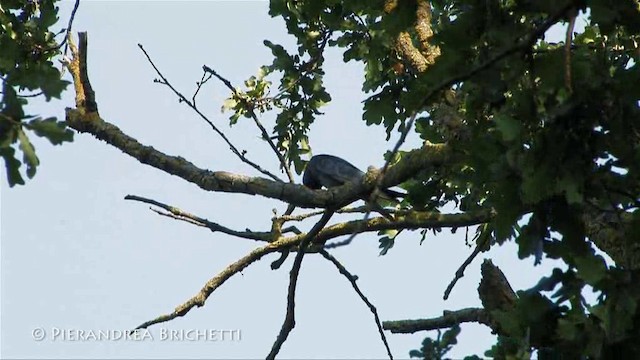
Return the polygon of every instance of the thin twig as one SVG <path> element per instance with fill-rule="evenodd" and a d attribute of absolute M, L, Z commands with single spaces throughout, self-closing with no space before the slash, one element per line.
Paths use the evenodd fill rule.
<path fill-rule="evenodd" d="M 157 206 L 169 212 L 169 214 L 158 211 L 152 208 L 153 211 L 161 215 L 166 216 L 193 224 L 199 226 L 208 228 L 213 232 L 221 232 L 229 235 L 252 240 L 268 242 L 273 240 L 271 232 L 265 232 L 239 231 L 233 230 L 219 224 L 186 212 L 176 207 L 172 206 L 150 199 L 134 195 L 128 195 L 123 199 L 137 201 Z"/>
<path fill-rule="evenodd" d="M 351 284 L 353 288 L 361 299 L 368 307 L 374 316 L 374 320 L 375 322 L 382 341 L 386 349 L 389 359 L 394 359 L 389 346 L 376 308 L 362 292 L 358 286 L 356 282 L 358 278 L 357 276 L 353 275 L 333 256 L 323 249 L 322 248 L 319 252 L 323 257 L 333 263 L 341 274 L 344 275 Z"/>
<path fill-rule="evenodd" d="M 295 326 L 295 295 L 298 277 L 303 258 L 306 252 L 306 248 L 316 236 L 324 227 L 328 222 L 334 213 L 335 210 L 327 209 L 322 217 L 305 236 L 300 243 L 290 274 L 290 281 L 288 289 L 287 302 L 287 309 L 284 321 L 279 334 L 276 339 L 269 354 L 267 355 L 266 359 L 275 359 L 275 358 L 288 336 Z"/>
<path fill-rule="evenodd" d="M 324 249 L 332 249 L 349 245 L 355 238 L 359 233 L 363 232 L 364 227 L 367 222 L 368 222 L 371 212 L 372 211 L 368 210 L 367 211 L 362 219 L 361 218 L 360 228 L 356 229 L 348 238 L 342 241 L 324 245 Z"/>
<path fill-rule="evenodd" d="M 204 72 L 200 81 L 196 83 L 197 87 L 192 97 L 192 102 L 196 107 L 196 98 L 204 84 L 206 84 L 212 77 L 212 75 L 205 72 L 205 74 Z"/>
<path fill-rule="evenodd" d="M 255 113 L 251 107 L 246 108 L 249 112 L 254 122 L 261 132 L 262 139 L 268 143 L 270 147 L 277 157 L 280 163 L 281 168 L 285 171 L 290 183 L 295 183 L 294 178 L 290 168 L 285 159 L 271 139 L 268 133 L 264 127 L 258 119 Z M 203 70 L 207 73 L 219 79 L 225 86 L 231 90 L 234 95 L 241 99 L 239 95 L 238 90 L 232 85 L 230 81 L 222 76 L 214 70 L 206 65 L 203 65 Z"/>
<path fill-rule="evenodd" d="M 447 300 L 456 283 L 460 279 L 464 276 L 464 272 L 467 267 L 484 248 L 484 243 L 482 244 L 478 243 L 473 252 L 468 256 L 455 273 L 454 279 L 451 281 L 445 290 L 443 298 L 445 300 Z"/>
<path fill-rule="evenodd" d="M 283 215 L 279 217 L 279 221 L 280 220 L 284 222 L 289 221 L 301 221 L 314 216 L 323 214 L 325 210 L 318 210 L 320 211 L 315 211 L 307 213 L 296 215 Z M 335 212 L 340 214 L 345 213 L 363 213 L 368 210 L 368 206 L 359 206 L 357 207 L 345 207 L 335 211 Z M 389 212 L 394 213 L 394 210 Z"/>
<path fill-rule="evenodd" d="M 160 71 L 152 60 L 147 52 L 141 44 L 138 44 L 138 46 L 144 54 L 148 61 L 161 79 L 158 82 L 169 87 L 180 100 L 180 101 L 185 103 L 193 110 L 204 120 L 208 123 L 213 130 L 227 143 L 233 153 L 240 158 L 240 160 L 251 166 L 258 171 L 268 176 L 276 181 L 283 181 L 275 175 L 264 169 L 259 165 L 250 160 L 232 144 L 226 135 L 213 124 L 199 109 L 199 108 L 174 87 Z"/>
<path fill-rule="evenodd" d="M 66 30 L 67 34 L 70 34 L 72 30 L 72 25 L 74 21 L 76 13 L 78 9 L 80 2 L 80 0 L 76 0 L 69 20 L 68 25 Z M 64 49 L 63 54 L 67 54 L 68 46 L 67 42 L 68 36 L 65 36 L 65 37 L 62 42 L 58 45 L 58 49 L 64 44 L 65 48 Z"/>
<path fill-rule="evenodd" d="M 261 132 L 262 139 L 268 143 L 276 155 L 279 161 L 282 168 L 286 174 L 288 178 L 290 183 L 294 183 L 295 181 L 290 167 L 286 160 L 274 143 L 265 128 L 259 120 L 253 109 L 251 109 L 250 114 L 254 122 Z"/>
<path fill-rule="evenodd" d="M 75 0 L 74 6 L 71 13 L 68 23 L 67 28 L 62 30 L 55 35 L 55 38 L 63 32 L 65 32 L 65 36 L 61 43 L 53 47 L 44 49 L 45 53 L 47 51 L 56 50 L 60 49 L 64 44 L 65 47 L 62 54 L 67 54 L 68 46 L 67 42 L 71 33 L 72 29 L 72 25 L 74 21 L 80 2 L 80 0 Z"/>

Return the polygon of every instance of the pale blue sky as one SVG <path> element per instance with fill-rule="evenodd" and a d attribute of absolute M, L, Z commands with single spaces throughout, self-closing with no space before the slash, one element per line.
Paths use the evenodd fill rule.
<path fill-rule="evenodd" d="M 269 256 L 230 280 L 210 297 L 204 308 L 194 309 L 185 317 L 150 328 L 154 341 L 53 341 L 49 337 L 37 343 L 32 337 L 33 328 L 100 331 L 128 329 L 168 311 L 194 295 L 208 279 L 258 245 L 156 215 L 143 204 L 122 200 L 127 193 L 152 198 L 236 229 L 268 230 L 273 207 L 282 213 L 286 206 L 278 201 L 243 195 L 205 192 L 193 185 L 140 163 L 84 133 L 72 143 L 58 148 L 33 137 L 41 162 L 37 176 L 24 187 L 8 188 L 3 174 L 1 193 L 1 358 L 263 358 L 269 351 L 284 318 L 291 256 L 278 272 L 268 268 L 277 255 Z M 164 86 L 152 83 L 155 74 L 136 45 L 141 42 L 166 76 L 189 97 L 205 63 L 238 85 L 270 60 L 270 51 L 262 45 L 263 38 L 292 47 L 282 22 L 267 15 L 268 2 L 131 2 L 84 1 L 81 5 L 73 29 L 89 32 L 89 73 L 102 117 L 140 141 L 169 154 L 182 156 L 201 167 L 258 176 L 254 170 L 239 161 L 215 133 Z M 359 275 L 361 289 L 377 307 L 382 320 L 434 317 L 444 311 L 480 305 L 476 291 L 482 258 L 489 257 L 503 269 L 515 289 L 530 287 L 553 265 L 549 260 L 532 269 L 532 259 L 518 261 L 514 244 L 497 247 L 479 257 L 467 270 L 446 303 L 441 294 L 460 264 L 472 250 L 464 245 L 464 228 L 453 234 L 429 235 L 421 247 L 419 232 L 403 233 L 387 256 L 379 256 L 376 235 L 360 235 L 352 245 L 332 252 L 353 273 Z M 297 326 L 280 352 L 280 358 L 384 358 L 386 354 L 369 311 L 334 267 L 319 256 L 308 255 L 303 263 L 296 306 Z M 342 63 L 340 51 L 330 49 L 326 66 L 326 85 L 333 98 L 308 134 L 315 154 L 329 153 L 343 157 L 362 168 L 383 165 L 382 154 L 394 144 L 386 143 L 383 128 L 367 127 L 362 120 L 361 65 Z M 249 120 L 229 129 L 227 116 L 219 111 L 228 89 L 213 81 L 199 95 L 199 105 L 239 148 L 248 150 L 248 157 L 277 172 L 277 161 Z M 241 330 L 240 341 L 159 341 L 161 330 Z M 482 353 L 493 341 L 488 329 L 479 325 L 465 325 L 452 357 Z M 409 350 L 419 348 L 425 332 L 411 335 L 387 335 L 395 357 L 407 358 Z M 64 117 L 64 107 L 74 105 L 72 86 L 61 101 L 30 107 L 32 113 Z M 73 2 L 64 1 L 60 13 L 65 23 Z M 419 146 L 419 139 L 412 133 L 404 149 Z M 271 129 L 274 114 L 262 118 Z"/>

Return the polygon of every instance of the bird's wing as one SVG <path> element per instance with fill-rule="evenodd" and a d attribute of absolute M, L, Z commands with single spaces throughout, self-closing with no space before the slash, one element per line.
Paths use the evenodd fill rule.
<path fill-rule="evenodd" d="M 330 155 L 317 155 L 312 157 L 307 166 L 303 179 L 303 183 L 310 188 L 319 188 L 323 186 L 328 188 L 342 185 L 348 182 L 357 182 L 361 180 L 365 173 L 346 161 L 338 157 Z"/>

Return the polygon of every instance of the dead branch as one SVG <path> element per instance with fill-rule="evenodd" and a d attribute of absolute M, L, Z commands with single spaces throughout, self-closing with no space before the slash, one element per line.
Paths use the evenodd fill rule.
<path fill-rule="evenodd" d="M 72 75 L 76 96 L 76 108 L 84 114 L 90 114 L 98 112 L 97 104 L 95 98 L 95 94 L 89 80 L 87 66 L 87 52 L 88 38 L 86 32 L 78 32 L 79 42 L 79 46 L 76 46 L 71 33 L 67 34 L 69 48 L 71 49 L 72 59 L 66 65 Z"/>
<path fill-rule="evenodd" d="M 315 237 L 314 243 L 323 243 L 331 239 L 351 234 L 355 232 L 369 232 L 393 229 L 417 229 L 435 227 L 450 227 L 454 228 L 485 223 L 493 216 L 491 212 L 483 212 L 452 214 L 445 214 L 434 212 L 424 212 L 412 211 L 410 212 L 400 212 L 393 222 L 383 217 L 378 217 L 365 220 L 354 220 L 335 224 L 321 229 Z M 222 232 L 229 235 L 254 240 L 265 241 L 290 240 L 298 244 L 307 234 L 301 232 L 294 227 L 283 228 L 275 233 L 273 229 L 269 232 L 243 231 L 232 230 L 216 223 L 154 200 L 128 194 L 124 199 L 138 201 L 157 206 L 179 217 L 180 220 L 189 219 L 197 225 L 209 228 L 213 232 Z M 294 236 L 282 238 L 282 233 L 293 232 Z"/>
<path fill-rule="evenodd" d="M 493 265 L 491 260 L 485 259 L 481 267 L 481 280 L 477 290 L 484 309 L 489 316 L 489 325 L 495 333 L 499 333 L 500 329 L 498 321 L 492 318 L 491 314 L 497 310 L 504 312 L 511 310 L 515 305 L 517 298 L 516 294 L 509 283 L 504 274 L 497 266 Z"/>
<path fill-rule="evenodd" d="M 80 132 L 87 132 L 128 154 L 142 163 L 147 164 L 196 184 L 204 190 L 240 193 L 263 196 L 282 200 L 298 207 L 339 208 L 358 199 L 362 193 L 372 193 L 373 184 L 364 184 L 346 185 L 328 190 L 310 190 L 303 186 L 292 184 L 285 184 L 280 180 L 271 180 L 223 172 L 213 172 L 199 168 L 182 158 L 165 154 L 149 146 L 141 144 L 135 139 L 125 134 L 116 126 L 105 121 L 96 112 L 95 97 L 89 86 L 85 86 L 88 82 L 88 77 L 80 75 L 86 72 L 86 56 L 80 56 L 80 52 L 86 54 L 86 48 L 76 49 L 74 57 L 68 67 L 73 76 L 77 100 L 77 109 L 66 108 L 67 125 Z M 405 156 L 408 160 L 399 162 L 390 168 L 381 181 L 381 187 L 392 187 L 404 181 L 416 173 L 432 166 L 441 164 L 450 160 L 449 148 L 443 144 L 425 144 L 422 148 L 414 150 Z M 190 100 L 173 88 L 180 98 L 191 107 L 195 107 Z M 195 108 L 202 118 L 206 117 Z M 164 77 L 163 81 L 170 85 Z M 271 178 L 275 177 L 272 173 Z"/>
<path fill-rule="evenodd" d="M 455 273 L 454 279 L 450 282 L 445 290 L 443 297 L 444 300 L 447 300 L 456 283 L 460 279 L 464 276 L 464 272 L 467 266 L 470 265 L 473 260 L 482 250 L 481 246 L 477 245 L 473 251 L 470 255 L 462 264 Z"/>

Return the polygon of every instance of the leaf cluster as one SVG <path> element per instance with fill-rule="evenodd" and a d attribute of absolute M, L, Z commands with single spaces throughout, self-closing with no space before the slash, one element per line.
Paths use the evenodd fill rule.
<path fill-rule="evenodd" d="M 31 179 L 35 174 L 39 162 L 34 146 L 29 139 L 28 132 L 47 139 L 53 144 L 57 145 L 73 139 L 73 133 L 61 122 L 52 117 L 44 119 L 38 116 L 28 114 L 26 108 L 31 97 L 43 96 L 47 102 L 54 98 L 59 98 L 70 82 L 61 79 L 61 74 L 52 61 L 60 53 L 59 46 L 51 29 L 58 21 L 58 8 L 54 6 L 55 1 L 2 0 L 0 4 L 0 66 L 0 78 L 2 82 L 2 97 L 0 101 L 0 155 L 4 159 L 9 186 L 26 183 L 20 171 L 21 164 L 26 165 L 26 176 Z M 17 151 L 22 152 L 22 161 L 17 156 Z"/>
<path fill-rule="evenodd" d="M 281 88 L 284 104 L 275 129 L 282 147 L 288 139 L 289 160 L 300 156 L 290 147 L 301 143 L 316 115 L 320 98 L 323 103 L 331 99 L 322 86 L 322 55 L 324 37 L 330 37 L 326 45 L 343 48 L 344 61 L 362 62 L 365 70 L 363 90 L 372 94 L 363 104 L 363 119 L 367 124 L 384 126 L 389 136 L 395 129 L 403 131 L 411 114 L 418 114 L 414 130 L 427 142 L 448 144 L 454 155 L 448 164 L 427 167 L 402 185 L 409 193 L 402 206 L 433 211 L 449 204 L 463 211 L 490 209 L 497 215 L 477 233 L 490 244 L 516 241 L 520 259 L 532 257 L 534 265 L 546 258 L 561 259 L 568 268 L 555 271 L 538 286 L 521 293 L 515 309 L 494 314 L 504 329 L 491 353 L 498 358 L 524 356 L 537 349 L 540 354 L 601 357 L 610 354 L 640 354 L 634 341 L 640 330 L 636 280 L 640 266 L 637 232 L 632 229 L 640 223 L 640 7 L 636 0 L 531 1 L 430 0 L 432 38 L 427 41 L 441 53 L 425 71 L 419 71 L 397 47 L 399 35 L 407 33 L 418 52 L 422 50 L 416 9 L 425 1 L 300 1 L 272 0 L 270 15 L 282 17 L 298 42 L 298 54 L 289 54 L 283 47 L 269 43 L 275 58 L 271 70 L 282 72 Z M 564 42 L 549 42 L 544 34 L 553 23 L 569 25 L 577 20 L 585 25 L 579 32 L 570 31 Z M 383 253 L 391 249 L 397 233 L 382 234 L 380 246 Z M 600 295 L 595 303 L 588 303 L 582 295 L 588 288 Z M 594 251 L 596 247 L 610 256 L 615 263 L 608 263 Z M 304 66 L 317 59 L 314 67 Z M 433 340 L 426 346 L 435 349 Z"/>

